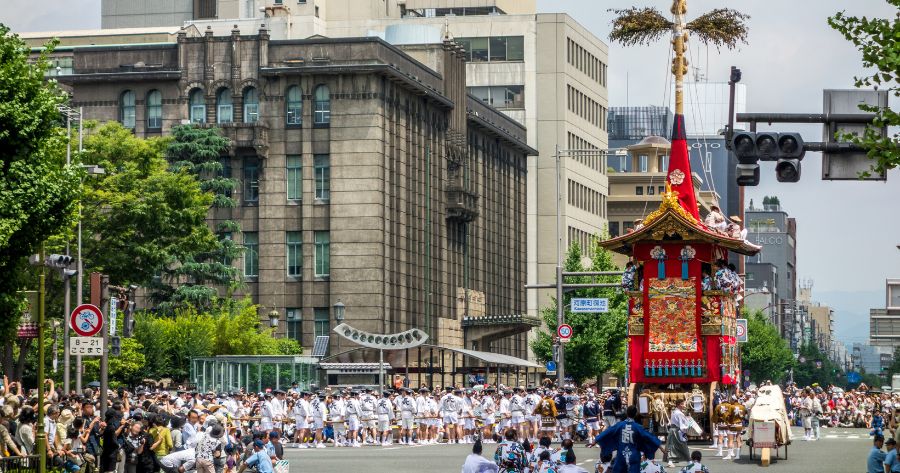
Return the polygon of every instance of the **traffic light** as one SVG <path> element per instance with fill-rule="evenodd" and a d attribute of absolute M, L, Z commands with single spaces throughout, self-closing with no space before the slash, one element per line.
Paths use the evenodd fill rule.
<path fill-rule="evenodd" d="M 45 266 L 53 268 L 66 268 L 71 265 L 74 260 L 74 258 L 68 255 L 50 254 L 52 255 L 47 256 L 44 262 Z"/>
<path fill-rule="evenodd" d="M 113 356 L 119 356 L 121 353 L 121 342 L 120 337 L 116 336 L 112 336 L 114 337 L 110 337 L 110 345 L 109 354 Z"/>
<path fill-rule="evenodd" d="M 760 179 L 760 168 L 758 164 L 737 164 L 736 177 L 738 186 L 758 186 Z"/>
<path fill-rule="evenodd" d="M 763 161 L 773 161 L 777 160 L 779 156 L 778 143 L 778 133 L 767 132 L 756 133 L 756 145 L 758 158 Z"/>
<path fill-rule="evenodd" d="M 754 186 L 759 184 L 760 174 L 758 161 L 777 161 L 776 168 L 776 176 L 779 182 L 799 182 L 801 168 L 800 163 L 805 153 L 804 143 L 801 136 L 797 133 L 751 132 L 737 132 L 732 138 L 731 147 L 739 163 L 736 170 L 736 179 L 739 186 Z"/>
<path fill-rule="evenodd" d="M 801 175 L 801 166 L 800 162 L 805 155 L 805 151 L 803 141 L 798 133 L 781 133 L 778 137 L 779 158 L 776 167 L 776 176 L 779 182 L 798 182 Z"/>
<path fill-rule="evenodd" d="M 134 330 L 134 314 L 135 302 L 131 301 L 127 301 L 125 312 L 125 316 L 123 324 L 123 337 L 128 338 L 133 336 Z"/>

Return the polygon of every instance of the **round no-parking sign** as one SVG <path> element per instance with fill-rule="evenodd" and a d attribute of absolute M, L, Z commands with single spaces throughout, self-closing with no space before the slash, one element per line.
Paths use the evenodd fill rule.
<path fill-rule="evenodd" d="M 567 324 L 563 324 L 558 327 L 557 333 L 560 339 L 564 341 L 568 341 L 572 337 L 573 331 L 572 327 Z"/>
<path fill-rule="evenodd" d="M 95 335 L 102 329 L 104 321 L 102 312 L 99 308 L 91 304 L 82 304 L 75 308 L 70 316 L 70 326 L 75 333 L 79 336 L 86 337 L 90 337 Z"/>

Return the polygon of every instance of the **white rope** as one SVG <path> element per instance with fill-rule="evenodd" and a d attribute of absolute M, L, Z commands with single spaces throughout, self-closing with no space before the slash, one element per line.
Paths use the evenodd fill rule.
<path fill-rule="evenodd" d="M 663 90 L 663 99 L 661 109 L 666 110 L 668 106 L 669 95 L 671 91 L 670 83 L 672 76 L 669 70 L 671 66 L 673 52 L 672 48 L 668 48 L 668 54 L 666 63 L 665 76 L 666 78 Z M 646 217 L 649 200 L 646 200 L 641 215 L 642 220 Z M 654 176 L 651 174 L 650 181 L 650 187 L 654 187 Z M 670 43 L 671 45 L 671 40 L 674 36 L 674 32 L 670 38 Z M 671 160 L 671 148 L 668 155 Z M 661 171 L 667 174 L 667 168 Z M 651 130 L 652 128 L 652 116 L 651 118 Z"/>
<path fill-rule="evenodd" d="M 703 143 L 703 149 L 698 151 L 700 157 L 700 161 L 704 176 L 708 181 L 711 190 L 718 195 L 713 178 L 712 180 L 711 165 L 711 160 L 710 163 L 710 168 L 708 171 L 705 163 L 704 154 L 709 149 L 705 132 L 700 135 Z M 694 105 L 692 112 L 692 116 L 697 123 L 699 123 L 701 130 L 704 129 L 703 117 L 699 110 L 700 100 L 696 80 L 692 83 L 694 91 Z M 693 63 L 694 59 L 691 49 L 687 47 L 690 60 Z M 705 83 L 708 83 L 708 78 L 705 78 Z M 689 157 L 690 155 L 690 148 L 689 151 Z"/>

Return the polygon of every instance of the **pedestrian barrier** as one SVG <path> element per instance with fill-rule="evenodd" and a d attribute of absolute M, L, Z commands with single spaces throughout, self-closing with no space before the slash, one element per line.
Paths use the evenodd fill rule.
<path fill-rule="evenodd" d="M 38 470 L 38 455 L 31 455 L 29 456 L 22 456 L 0 457 L 0 473 L 36 473 Z"/>

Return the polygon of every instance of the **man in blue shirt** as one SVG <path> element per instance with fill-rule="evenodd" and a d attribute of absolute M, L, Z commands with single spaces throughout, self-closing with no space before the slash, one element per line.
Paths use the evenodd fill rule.
<path fill-rule="evenodd" d="M 885 473 L 896 473 L 900 472 L 900 459 L 898 459 L 898 451 L 896 447 L 896 440 L 893 438 L 888 438 L 885 443 L 887 451 L 884 462 Z"/>
<path fill-rule="evenodd" d="M 627 408 L 626 413 L 627 418 L 602 432 L 595 438 L 594 443 L 601 447 L 601 455 L 616 450 L 617 454 L 612 469 L 612 473 L 639 473 L 643 454 L 647 459 L 652 459 L 657 449 L 660 449 L 661 441 L 655 436 L 646 431 L 643 427 L 634 420 L 637 414 L 637 407 L 632 405 Z"/>
<path fill-rule="evenodd" d="M 261 440 L 257 439 L 253 441 L 254 454 L 247 458 L 241 465 L 238 470 L 238 473 L 242 473 L 249 467 L 255 467 L 259 473 L 274 473 L 274 470 L 272 462 L 268 454 L 266 453 L 264 444 Z"/>
<path fill-rule="evenodd" d="M 884 473 L 885 467 L 884 469 L 885 453 L 881 449 L 884 443 L 884 437 L 881 435 L 875 435 L 873 443 L 873 447 L 870 452 L 867 459 L 867 473 Z"/>

